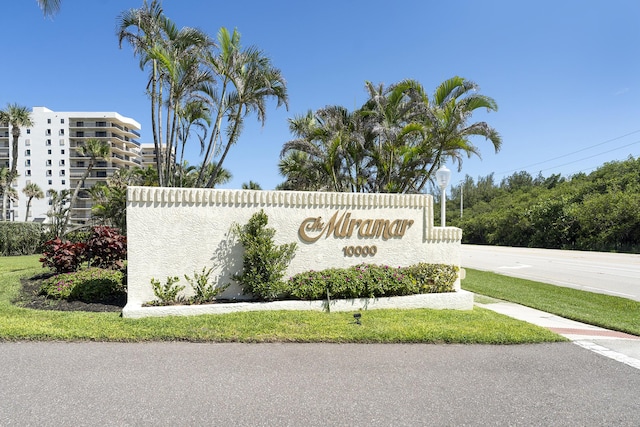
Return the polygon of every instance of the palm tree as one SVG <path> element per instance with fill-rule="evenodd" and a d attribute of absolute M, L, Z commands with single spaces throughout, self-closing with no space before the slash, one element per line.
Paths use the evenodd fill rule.
<path fill-rule="evenodd" d="M 49 16 L 50 17 L 54 15 L 60 10 L 61 0 L 37 0 L 37 1 L 45 16 Z"/>
<path fill-rule="evenodd" d="M 261 186 L 256 182 L 250 180 L 248 183 L 243 183 L 242 185 L 242 189 L 257 190 L 262 190 Z"/>
<path fill-rule="evenodd" d="M 469 138 L 475 136 L 481 136 L 490 141 L 494 148 L 495 152 L 499 152 L 502 142 L 501 137 L 497 131 L 485 122 L 467 123 L 476 109 L 484 108 L 488 111 L 497 111 L 498 107 L 494 99 L 478 93 L 478 84 L 460 77 L 456 76 L 443 82 L 437 87 L 431 103 L 426 96 L 423 98 L 424 118 L 420 123 L 424 136 L 424 141 L 435 154 L 429 168 L 423 167 L 424 174 L 413 181 L 413 187 L 419 193 L 439 166 L 448 158 L 459 165 L 457 170 L 461 170 L 463 153 L 468 157 L 476 155 L 480 158 L 480 153 L 477 147 L 472 144 Z"/>
<path fill-rule="evenodd" d="M 492 142 L 496 151 L 500 149 L 501 139 L 497 131 L 484 122 L 468 124 L 474 110 L 485 107 L 488 111 L 497 111 L 497 104 L 493 99 L 477 93 L 477 84 L 455 76 L 439 85 L 431 101 L 417 81 L 405 80 L 386 88 L 382 85 L 376 86 L 366 82 L 369 98 L 360 109 L 351 113 L 341 106 L 327 107 L 290 120 L 290 132 L 297 138 L 284 144 L 281 154 L 280 172 L 287 178 L 280 188 L 338 191 L 415 193 L 422 192 L 426 184 L 432 180 L 436 169 L 447 160 L 452 160 L 461 166 L 462 156 L 479 155 L 479 150 L 469 141 L 472 136 L 483 136 Z"/>
<path fill-rule="evenodd" d="M 162 87 L 160 74 L 158 70 L 158 60 L 149 54 L 161 44 L 166 27 L 172 24 L 164 15 L 160 2 L 156 0 L 152 0 L 150 4 L 145 0 L 141 9 L 129 9 L 118 16 L 117 32 L 120 49 L 124 40 L 128 41 L 132 46 L 135 54 L 140 56 L 140 69 L 144 70 L 146 66 L 151 65 L 150 76 L 147 88 L 151 101 L 151 114 L 153 138 L 156 152 L 156 168 L 159 173 L 159 183 L 162 187 L 164 183 L 162 176 L 164 152 L 163 148 L 161 126 Z"/>
<path fill-rule="evenodd" d="M 7 198 L 9 194 L 9 190 L 12 183 L 18 175 L 17 171 L 18 153 L 18 141 L 21 134 L 20 127 L 32 127 L 33 123 L 30 110 L 26 107 L 14 103 L 8 104 L 6 109 L 0 111 L 0 122 L 11 127 L 12 139 L 12 156 L 9 174 L 5 182 L 5 188 L 3 192 L 2 215 L 2 220 L 5 220 L 7 209 Z"/>
<path fill-rule="evenodd" d="M 120 47 L 125 39 L 134 47 L 134 53 L 140 57 L 140 69 L 150 68 L 150 74 L 148 88 L 151 104 L 152 129 L 156 154 L 156 166 L 159 173 L 160 186 L 175 186 L 174 180 L 180 121 L 187 105 L 195 97 L 194 93 L 199 86 L 210 79 L 209 72 L 200 66 L 208 50 L 213 44 L 207 35 L 199 30 L 187 27 L 178 30 L 173 22 L 165 16 L 159 1 L 153 0 L 150 4 L 145 0 L 142 8 L 129 10 L 121 14 L 118 19 L 118 35 Z M 163 109 L 167 112 L 163 119 Z M 163 121 L 165 124 L 163 136 Z"/>
<path fill-rule="evenodd" d="M 363 135 L 358 116 L 339 106 L 328 106 L 313 113 L 309 112 L 304 116 L 299 116 L 289 121 L 291 131 L 297 138 L 286 143 L 281 152 L 281 157 L 288 160 L 280 166 L 286 166 L 296 159 L 306 162 L 309 172 L 316 170 L 324 179 L 319 180 L 320 187 L 328 191 L 348 191 L 353 192 L 362 190 L 362 181 L 359 177 L 363 170 Z M 289 157 L 295 152 L 305 153 L 307 157 Z M 289 172 L 296 172 L 297 167 L 293 167 Z M 303 177 L 297 176 L 298 181 Z M 302 178 L 302 182 L 309 181 Z"/>
<path fill-rule="evenodd" d="M 26 209 L 25 218 L 25 222 L 29 221 L 28 220 L 30 205 L 33 198 L 40 199 L 44 198 L 44 193 L 40 187 L 35 183 L 29 183 L 24 187 L 22 191 L 28 198 Z"/>
<path fill-rule="evenodd" d="M 95 165 L 97 159 L 103 159 L 109 156 L 111 149 L 110 145 L 108 142 L 92 138 L 85 141 L 84 145 L 76 147 L 76 152 L 81 156 L 89 156 L 89 161 L 86 169 L 83 175 L 77 184 L 72 194 L 68 212 L 63 226 L 61 231 L 61 235 L 65 234 L 68 226 L 72 210 L 76 202 L 80 190 Z"/>
<path fill-rule="evenodd" d="M 214 129 L 210 134 L 202 165 L 212 164 L 215 154 L 221 153 L 211 176 L 207 179 L 205 187 L 213 186 L 231 147 L 237 143 L 244 125 L 245 117 L 254 112 L 263 126 L 266 119 L 266 99 L 275 98 L 278 106 L 285 105 L 288 109 L 288 96 L 285 81 L 280 71 L 272 65 L 270 59 L 262 52 L 254 47 L 243 49 L 240 44 L 240 35 L 235 29 L 232 34 L 225 28 L 221 28 L 218 34 L 219 54 L 208 56 L 207 65 L 220 80 L 216 91 L 212 85 L 203 85 L 202 90 L 208 96 L 212 111 L 218 111 L 213 124 Z M 226 140 L 223 142 L 222 122 L 224 118 L 228 124 L 225 130 Z M 198 183 L 205 182 L 205 177 L 201 175 Z M 205 172 L 204 166 L 200 171 Z"/>

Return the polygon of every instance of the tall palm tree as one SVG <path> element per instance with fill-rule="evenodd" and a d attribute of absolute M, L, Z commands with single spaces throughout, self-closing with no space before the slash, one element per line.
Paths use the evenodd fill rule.
<path fill-rule="evenodd" d="M 280 71 L 272 65 L 270 59 L 262 52 L 254 47 L 243 49 L 240 44 L 240 35 L 235 29 L 232 34 L 225 28 L 221 28 L 218 34 L 219 55 L 209 55 L 207 64 L 220 79 L 218 91 L 211 90 L 211 86 L 204 88 L 212 105 L 211 110 L 219 112 L 213 123 L 214 129 L 210 134 L 209 142 L 206 148 L 203 164 L 211 164 L 216 153 L 221 152 L 212 174 L 207 180 L 206 187 L 213 186 L 231 147 L 237 143 L 244 125 L 245 118 L 254 112 L 263 126 L 266 119 L 266 100 L 273 97 L 279 106 L 284 105 L 288 109 L 288 96 L 285 81 Z M 225 130 L 226 140 L 223 142 L 221 125 L 224 118 L 228 124 Z M 205 182 L 202 175 L 199 181 Z"/>
<path fill-rule="evenodd" d="M 422 127 L 424 134 L 424 141 L 435 153 L 429 168 L 422 168 L 425 172 L 414 183 L 415 190 L 420 192 L 438 167 L 448 159 L 458 164 L 458 171 L 462 165 L 462 155 L 469 157 L 473 155 L 480 157 L 479 149 L 468 138 L 475 136 L 480 136 L 491 142 L 495 152 L 500 151 L 502 139 L 499 133 L 485 122 L 468 123 L 473 113 L 478 109 L 484 108 L 488 111 L 497 111 L 498 107 L 496 101 L 492 98 L 478 93 L 478 84 L 460 77 L 456 76 L 445 81 L 438 86 L 431 101 L 425 96 L 423 100 L 424 113 L 423 120 L 419 123 Z"/>
<path fill-rule="evenodd" d="M 140 57 L 140 69 L 143 70 L 150 65 L 150 76 L 147 88 L 151 101 L 151 111 L 152 131 L 156 154 L 156 168 L 159 173 L 158 177 L 160 186 L 164 185 L 162 172 L 164 161 L 164 149 L 162 141 L 161 107 L 163 102 L 162 93 L 161 75 L 158 69 L 158 60 L 150 54 L 161 45 L 167 26 L 173 25 L 165 16 L 159 0 L 152 0 L 150 4 L 145 0 L 140 9 L 130 9 L 118 15 L 117 33 L 120 49 L 125 39 L 133 47 L 135 55 Z"/>
<path fill-rule="evenodd" d="M 142 8 L 129 10 L 121 14 L 118 19 L 118 35 L 120 47 L 125 39 L 133 46 L 135 54 L 140 56 L 140 69 L 150 68 L 150 74 L 148 88 L 151 104 L 152 129 L 156 154 L 156 166 L 159 172 L 160 186 L 175 186 L 174 179 L 181 114 L 187 103 L 193 99 L 195 90 L 204 82 L 210 79 L 208 71 L 202 69 L 201 64 L 208 50 L 213 44 L 207 35 L 200 30 L 186 27 L 179 30 L 172 21 L 165 16 L 159 1 L 153 0 L 150 4 L 145 0 Z M 163 108 L 166 113 L 163 120 Z"/>
<path fill-rule="evenodd" d="M 33 198 L 40 199 L 44 198 L 44 193 L 40 187 L 35 183 L 29 183 L 24 187 L 22 191 L 28 198 L 26 209 L 25 218 L 25 222 L 29 221 L 28 220 L 30 207 L 31 202 Z"/>
<path fill-rule="evenodd" d="M 7 209 L 7 199 L 10 187 L 13 182 L 18 175 L 17 171 L 18 153 L 18 141 L 21 134 L 20 127 L 30 127 L 34 125 L 31 116 L 31 112 L 27 107 L 21 106 L 15 103 L 9 103 L 6 108 L 0 111 L 0 122 L 11 127 L 12 139 L 12 156 L 9 174 L 5 183 L 5 189 L 3 193 L 3 201 L 2 205 L 3 209 L 2 216 L 2 220 L 5 220 Z"/>
<path fill-rule="evenodd" d="M 68 212 L 61 231 L 61 235 L 65 234 L 69 223 L 72 210 L 75 204 L 80 190 L 84 185 L 87 178 L 90 174 L 98 159 L 104 159 L 109 156 L 111 149 L 110 145 L 108 142 L 92 138 L 87 140 L 86 140 L 83 146 L 78 146 L 76 149 L 77 154 L 89 157 L 89 162 L 81 178 L 78 182 L 72 194 Z"/>
<path fill-rule="evenodd" d="M 49 16 L 50 17 L 56 14 L 60 10 L 61 0 L 37 0 L 37 1 L 45 16 L 45 17 Z"/>

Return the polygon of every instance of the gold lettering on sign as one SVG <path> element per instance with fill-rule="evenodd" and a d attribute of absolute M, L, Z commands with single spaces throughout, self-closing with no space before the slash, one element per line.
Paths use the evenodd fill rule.
<path fill-rule="evenodd" d="M 324 235 L 327 238 L 332 235 L 337 238 L 351 238 L 357 229 L 357 236 L 363 238 L 381 238 L 385 240 L 392 238 L 402 238 L 407 230 L 415 222 L 410 219 L 398 219 L 394 220 L 382 219 L 351 219 L 351 212 L 344 212 L 339 216 L 339 210 L 325 224 L 322 220 L 322 217 L 310 217 L 303 220 L 299 228 L 299 235 L 302 240 L 308 243 L 314 243 Z"/>

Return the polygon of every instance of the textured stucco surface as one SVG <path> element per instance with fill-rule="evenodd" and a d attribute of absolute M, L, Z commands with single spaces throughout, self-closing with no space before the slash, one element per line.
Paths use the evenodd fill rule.
<path fill-rule="evenodd" d="M 128 302 L 125 314 L 154 299 L 150 280 L 154 278 L 163 282 L 170 276 L 178 276 L 186 287 L 186 295 L 191 289 L 183 277 L 213 267 L 212 277 L 220 284 L 233 283 L 221 296 L 225 298 L 246 299 L 239 286 L 230 279 L 232 275 L 241 270 L 243 249 L 230 231 L 234 224 L 245 225 L 252 215 L 262 209 L 268 216 L 268 226 L 276 230 L 275 239 L 276 244 L 295 242 L 299 246 L 286 274 L 291 275 L 304 271 L 355 265 L 363 262 L 394 266 L 406 266 L 420 262 L 450 264 L 460 266 L 461 229 L 433 227 L 433 201 L 430 195 L 413 195 L 225 190 L 145 187 L 129 187 L 127 198 L 128 258 Z M 299 228 L 307 218 L 318 218 L 324 226 L 334 217 L 356 221 L 376 220 L 405 221 L 406 226 L 403 235 L 386 238 L 359 234 L 357 224 L 349 237 L 340 237 L 333 233 L 307 231 L 318 240 L 306 243 L 300 236 Z M 345 256 L 344 247 L 376 247 L 375 256 Z"/>

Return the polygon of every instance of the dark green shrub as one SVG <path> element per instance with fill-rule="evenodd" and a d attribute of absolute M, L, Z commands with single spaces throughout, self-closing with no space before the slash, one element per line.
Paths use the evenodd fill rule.
<path fill-rule="evenodd" d="M 410 267 L 394 267 L 363 264 L 344 269 L 328 269 L 320 271 L 311 271 L 298 274 L 289 279 L 286 284 L 285 293 L 291 298 L 310 300 L 330 298 L 356 298 L 365 297 L 370 298 L 409 295 L 423 293 L 451 292 L 458 275 L 458 268 L 454 266 L 421 263 Z"/>
<path fill-rule="evenodd" d="M 40 289 L 40 294 L 57 299 L 77 300 L 85 302 L 99 302 L 113 299 L 121 296 L 126 293 L 122 272 L 117 270 L 94 268 L 90 268 L 81 271 L 59 274 L 44 281 Z"/>
<path fill-rule="evenodd" d="M 45 239 L 45 233 L 42 225 L 37 223 L 5 222 L 0 222 L 0 255 L 5 256 L 10 256 L 31 255 L 40 252 Z"/>
<path fill-rule="evenodd" d="M 278 246 L 274 244 L 273 238 L 275 234 L 275 229 L 266 227 L 268 220 L 267 215 L 262 210 L 252 216 L 246 225 L 235 227 L 234 232 L 239 239 L 244 248 L 242 272 L 236 274 L 232 277 L 241 284 L 245 294 L 250 294 L 260 300 L 273 300 L 279 297 L 284 291 L 285 284 L 282 280 L 287 267 L 294 255 L 297 245 L 293 243 Z"/>

